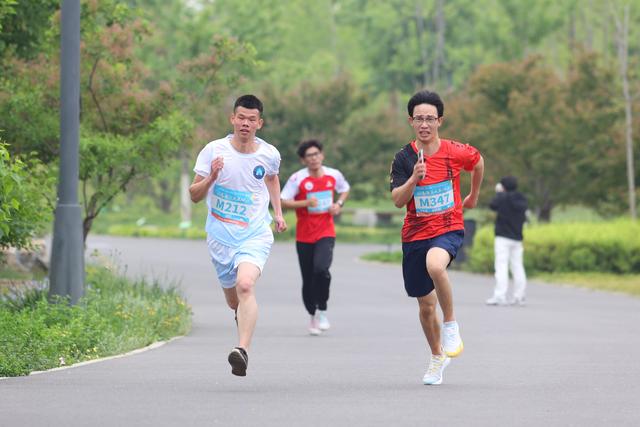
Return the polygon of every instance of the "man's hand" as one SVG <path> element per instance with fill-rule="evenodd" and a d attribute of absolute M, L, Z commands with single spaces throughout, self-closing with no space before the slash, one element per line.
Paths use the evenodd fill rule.
<path fill-rule="evenodd" d="M 210 175 L 212 183 L 213 182 L 217 180 L 220 171 L 223 169 L 224 165 L 224 157 L 220 156 L 216 158 L 211 162 L 211 170 Z"/>
<path fill-rule="evenodd" d="M 307 199 L 307 207 L 313 207 L 313 208 L 317 207 L 318 203 L 318 202 L 317 198 L 313 197 Z"/>
<path fill-rule="evenodd" d="M 341 207 L 340 204 L 336 203 L 334 203 L 330 206 L 329 211 L 329 213 L 333 216 L 339 215 L 341 211 Z"/>
<path fill-rule="evenodd" d="M 470 194 L 465 197 L 465 198 L 463 202 L 463 207 L 467 209 L 471 209 L 475 207 L 476 207 L 478 199 L 478 195 L 472 196 L 474 195 Z"/>
<path fill-rule="evenodd" d="M 419 161 L 414 165 L 413 172 L 411 178 L 416 184 L 424 178 L 426 174 L 426 164 L 423 162 Z"/>
<path fill-rule="evenodd" d="M 275 227 L 275 231 L 279 233 L 287 230 L 287 225 L 283 217 L 281 216 L 276 216 L 274 217 Z"/>

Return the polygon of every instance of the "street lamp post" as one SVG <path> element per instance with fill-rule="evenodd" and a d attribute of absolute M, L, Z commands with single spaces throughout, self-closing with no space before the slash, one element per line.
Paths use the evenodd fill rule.
<path fill-rule="evenodd" d="M 58 200 L 56 209 L 51 257 L 50 284 L 49 297 L 69 297 L 71 304 L 77 303 L 84 293 L 84 246 L 83 242 L 81 210 L 78 200 L 79 156 L 80 75 L 80 0 L 63 0 L 61 12 L 61 37 L 60 80 L 61 84 L 60 117 L 60 165 L 58 189 Z"/>

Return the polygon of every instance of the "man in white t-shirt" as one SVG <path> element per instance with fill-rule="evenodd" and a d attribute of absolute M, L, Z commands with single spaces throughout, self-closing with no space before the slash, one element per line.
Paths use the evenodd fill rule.
<path fill-rule="evenodd" d="M 254 135 L 263 126 L 263 103 L 253 95 L 243 95 L 236 100 L 230 120 L 235 132 L 227 137 L 208 143 L 199 153 L 194 170 L 196 175 L 189 189 L 192 201 L 196 203 L 206 198 L 208 210 L 206 227 L 209 252 L 229 307 L 235 311 L 238 330 L 238 346 L 231 351 L 228 357 L 234 375 L 245 376 L 248 364 L 247 353 L 255 327 L 258 309 L 254 289 L 269 254 L 274 239 L 270 226 L 272 220 L 268 207 L 270 200 L 274 211 L 275 228 L 277 232 L 285 231 L 287 226 L 283 217 L 280 202 L 280 185 L 278 175 L 281 157 L 277 149 Z"/>

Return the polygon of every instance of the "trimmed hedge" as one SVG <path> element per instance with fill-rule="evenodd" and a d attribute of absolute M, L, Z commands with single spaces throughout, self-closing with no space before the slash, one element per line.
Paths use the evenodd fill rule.
<path fill-rule="evenodd" d="M 640 273 L 640 223 L 622 219 L 616 221 L 597 223 L 561 223 L 540 225 L 524 228 L 524 263 L 528 272 L 607 272 L 621 274 Z M 482 228 L 476 233 L 473 246 L 470 251 L 468 266 L 472 271 L 488 273 L 493 272 L 494 255 L 493 248 L 494 235 L 492 226 Z"/>
<path fill-rule="evenodd" d="M 206 240 L 206 233 L 203 227 L 182 229 L 178 227 L 162 227 L 151 225 L 138 226 L 132 225 L 115 225 L 108 228 L 108 234 L 121 236 L 190 239 L 197 239 Z M 336 225 L 337 240 L 341 242 L 370 243 L 396 243 L 400 241 L 400 229 L 388 227 L 383 228 L 363 227 L 358 226 Z M 275 241 L 291 241 L 295 240 L 295 225 L 290 227 L 283 233 L 274 233 Z"/>

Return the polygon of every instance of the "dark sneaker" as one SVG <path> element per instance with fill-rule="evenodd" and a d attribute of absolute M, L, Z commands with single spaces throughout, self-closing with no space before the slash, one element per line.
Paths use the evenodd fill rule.
<path fill-rule="evenodd" d="M 232 374 L 238 376 L 246 376 L 246 372 L 248 365 L 248 356 L 246 352 L 243 348 L 239 347 L 235 347 L 230 353 L 228 357 L 228 361 L 232 368 Z"/>

